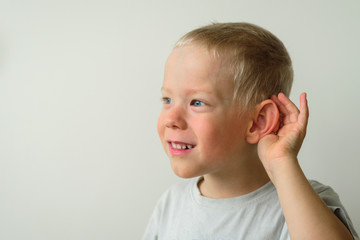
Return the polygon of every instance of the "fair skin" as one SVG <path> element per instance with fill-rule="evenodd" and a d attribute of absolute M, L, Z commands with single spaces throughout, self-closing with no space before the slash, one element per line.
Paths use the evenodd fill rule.
<path fill-rule="evenodd" d="M 188 45 L 174 50 L 167 61 L 162 92 L 164 105 L 158 121 L 158 132 L 165 150 L 169 157 L 173 170 L 178 176 L 187 178 L 199 176 L 203 176 L 203 180 L 198 184 L 201 194 L 210 198 L 225 198 L 244 195 L 257 189 L 271 180 L 276 188 L 288 227 L 291 239 L 353 239 L 346 228 L 322 201 L 306 179 L 297 161 L 297 154 L 305 137 L 308 115 L 306 95 L 302 94 L 300 100 L 300 111 L 285 95 L 280 94 L 264 101 L 248 114 L 238 115 L 238 105 L 232 101 L 233 83 L 225 77 L 225 70 L 220 62 L 211 57 L 207 49 L 196 45 Z M 283 123 L 279 125 L 280 111 Z"/>

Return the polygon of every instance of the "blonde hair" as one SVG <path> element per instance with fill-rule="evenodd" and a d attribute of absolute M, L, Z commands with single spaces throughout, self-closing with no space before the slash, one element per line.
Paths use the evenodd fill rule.
<path fill-rule="evenodd" d="M 293 80 L 293 71 L 290 57 L 284 45 L 278 38 L 268 31 L 258 26 L 247 23 L 215 23 L 193 30 L 186 34 L 175 44 L 175 48 L 181 47 L 190 44 L 198 44 L 208 48 L 215 56 L 221 60 L 225 60 L 228 65 L 227 70 L 234 82 L 234 93 L 233 97 L 241 107 L 242 111 L 249 110 L 272 95 L 276 95 L 281 92 L 289 96 Z"/>

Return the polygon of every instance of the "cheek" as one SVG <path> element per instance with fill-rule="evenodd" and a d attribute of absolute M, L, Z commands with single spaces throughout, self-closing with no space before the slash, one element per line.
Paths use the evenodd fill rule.
<path fill-rule="evenodd" d="M 235 123 L 231 121 L 226 121 L 226 119 L 203 119 L 201 120 L 195 121 L 193 125 L 196 130 L 199 139 L 201 144 L 201 148 L 205 151 L 215 155 L 218 154 L 230 153 L 236 150 L 242 142 L 243 139 L 242 134 L 242 129 Z"/>
<path fill-rule="evenodd" d="M 157 122 L 157 128 L 158 134 L 162 140 L 164 133 L 164 118 L 162 114 L 160 114 L 160 115 Z"/>
<path fill-rule="evenodd" d="M 211 119 L 205 118 L 200 118 L 202 119 L 197 119 L 193 122 L 192 126 L 194 131 L 199 139 L 201 144 L 205 147 L 207 148 L 211 148 L 215 146 L 220 142 L 223 137 L 223 132 L 222 128 L 221 123 L 210 118 Z"/>

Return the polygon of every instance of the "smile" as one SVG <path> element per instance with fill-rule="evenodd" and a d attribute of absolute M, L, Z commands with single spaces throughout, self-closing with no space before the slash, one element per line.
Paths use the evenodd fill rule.
<path fill-rule="evenodd" d="M 175 149 L 180 149 L 185 150 L 194 148 L 195 146 L 189 144 L 185 144 L 179 143 L 170 142 L 171 147 Z"/>
<path fill-rule="evenodd" d="M 191 151 L 195 148 L 195 145 L 190 144 L 186 143 L 178 142 L 168 142 L 169 148 L 169 153 L 172 155 L 176 155 L 178 156 L 189 153 Z"/>

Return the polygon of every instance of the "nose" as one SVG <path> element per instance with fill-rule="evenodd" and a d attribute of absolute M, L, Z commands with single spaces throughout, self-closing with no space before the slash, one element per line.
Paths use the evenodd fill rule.
<path fill-rule="evenodd" d="M 185 119 L 186 112 L 184 108 L 181 106 L 173 106 L 169 109 L 168 109 L 166 114 L 165 121 L 165 126 L 168 128 L 176 129 L 180 129 L 183 130 L 187 128 L 187 123 Z"/>

